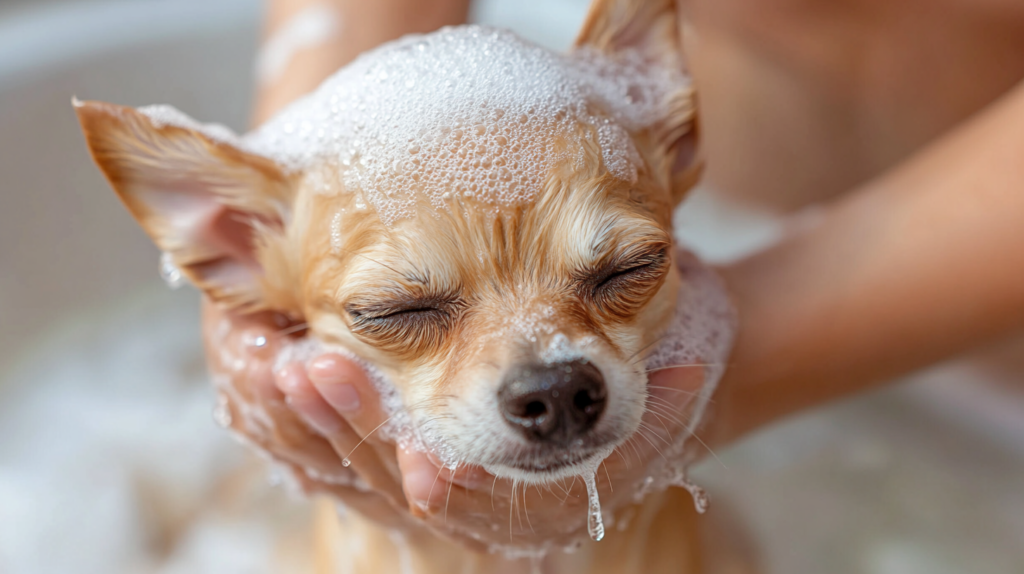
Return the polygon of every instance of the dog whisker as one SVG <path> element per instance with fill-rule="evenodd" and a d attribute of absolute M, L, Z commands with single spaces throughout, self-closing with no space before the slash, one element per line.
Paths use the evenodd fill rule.
<path fill-rule="evenodd" d="M 433 489 L 434 489 L 442 471 L 444 470 L 444 467 L 439 468 L 431 487 L 429 491 L 428 490 L 427 504 L 429 504 L 429 501 L 432 496 Z"/>
<path fill-rule="evenodd" d="M 664 423 L 661 416 L 660 416 L 652 410 L 648 408 L 647 412 L 649 412 L 658 418 L 658 421 L 668 436 L 672 436 L 672 434 Z"/>
<path fill-rule="evenodd" d="M 646 435 L 645 430 L 649 430 L 649 427 L 647 427 L 641 423 L 641 426 L 636 435 L 642 438 L 648 442 L 652 447 L 663 459 L 668 460 L 657 445 L 648 437 Z"/>
<path fill-rule="evenodd" d="M 444 521 L 446 525 L 447 523 L 448 509 L 450 502 L 451 493 L 454 482 L 453 480 L 449 480 L 448 489 L 446 499 L 445 509 L 444 514 Z M 453 478 L 458 466 L 458 462 L 452 466 L 450 470 Z"/>
<path fill-rule="evenodd" d="M 641 348 L 628 357 L 625 362 L 629 362 L 639 355 L 644 351 L 650 348 L 656 344 L 661 342 L 665 337 L 664 335 L 658 337 L 654 340 Z"/>
<path fill-rule="evenodd" d="M 683 389 L 678 389 L 670 387 L 664 386 L 652 385 L 648 385 L 648 389 L 658 389 L 670 391 L 685 394 L 692 396 L 699 396 L 700 393 Z M 659 398 L 661 397 L 657 397 L 649 396 L 648 399 Z"/>
<path fill-rule="evenodd" d="M 378 425 L 359 441 L 353 449 L 344 457 L 343 462 L 343 466 L 348 466 L 352 455 L 358 448 L 362 444 L 372 435 L 386 424 L 393 419 L 395 415 L 392 415 L 386 419 Z"/>
<path fill-rule="evenodd" d="M 498 478 L 495 474 L 493 481 L 492 482 L 492 486 L 490 494 L 492 512 L 496 512 L 496 510 L 494 504 L 494 492 L 496 484 Z"/>
<path fill-rule="evenodd" d="M 527 495 L 529 485 L 524 485 L 522 493 L 523 500 L 522 503 L 523 509 L 526 516 L 528 526 L 529 526 L 532 533 L 535 533 L 532 523 L 529 517 Z"/>
<path fill-rule="evenodd" d="M 309 324 L 307 322 L 303 322 L 275 331 L 275 336 L 283 336 L 288 335 L 305 330 L 309 328 Z"/>
<path fill-rule="evenodd" d="M 727 366 L 727 363 L 692 363 L 688 364 L 672 365 L 647 370 L 645 372 L 649 374 L 666 370 L 686 368 L 709 367 Z"/>
<path fill-rule="evenodd" d="M 606 464 L 605 465 L 605 461 L 602 461 L 601 464 L 605 472 L 607 480 L 608 480 L 609 488 L 611 492 L 615 492 L 614 491 L 612 484 L 612 480 Z"/>

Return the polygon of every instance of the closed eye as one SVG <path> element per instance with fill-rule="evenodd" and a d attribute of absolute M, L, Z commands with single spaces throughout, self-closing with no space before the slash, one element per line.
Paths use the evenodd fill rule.
<path fill-rule="evenodd" d="M 425 306 L 391 307 L 380 305 L 376 305 L 366 308 L 350 308 L 349 312 L 352 317 L 355 328 L 372 324 L 382 324 L 387 323 L 398 324 L 402 322 L 443 319 L 447 315 L 446 311 L 436 307 Z"/>
<path fill-rule="evenodd" d="M 439 344 L 455 323 L 460 307 L 457 302 L 446 298 L 431 298 L 424 300 L 374 302 L 351 305 L 345 307 L 351 319 L 352 333 L 378 347 L 398 351 L 410 351 L 423 345 Z"/>
<path fill-rule="evenodd" d="M 442 313 L 440 309 L 429 307 L 420 307 L 422 308 L 400 309 L 391 311 L 374 317 L 370 317 L 369 319 L 378 320 L 387 320 L 408 318 L 408 316 L 425 315 L 432 313 Z"/>
<path fill-rule="evenodd" d="M 613 289 L 623 282 L 641 279 L 648 274 L 658 271 L 661 265 L 661 261 L 652 261 L 639 264 L 612 272 L 601 280 L 594 288 L 596 294 L 599 290 Z"/>
<path fill-rule="evenodd" d="M 612 262 L 603 270 L 595 272 L 586 277 L 581 278 L 577 290 L 581 298 L 589 304 L 623 318 L 631 317 L 647 302 L 664 280 L 670 263 L 667 246 L 623 259 L 620 263 Z"/>

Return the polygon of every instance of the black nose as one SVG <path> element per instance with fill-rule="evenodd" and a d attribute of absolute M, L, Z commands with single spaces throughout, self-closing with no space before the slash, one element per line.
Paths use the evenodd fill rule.
<path fill-rule="evenodd" d="M 604 410 L 606 402 L 606 386 L 601 372 L 589 362 L 577 361 L 522 367 L 510 371 L 498 392 L 500 407 L 506 420 L 529 440 L 569 446 L 572 441 L 581 437 L 595 425 Z"/>

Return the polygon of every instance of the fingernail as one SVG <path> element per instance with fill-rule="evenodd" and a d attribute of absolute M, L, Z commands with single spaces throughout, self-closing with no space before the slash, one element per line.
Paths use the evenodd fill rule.
<path fill-rule="evenodd" d="M 300 414 L 302 418 L 318 432 L 325 435 L 329 435 L 337 433 L 342 427 L 342 419 L 321 402 L 315 400 L 303 399 L 289 395 L 285 397 L 285 402 L 294 410 Z"/>
<path fill-rule="evenodd" d="M 361 403 L 359 395 L 355 388 L 352 385 L 344 383 L 338 384 L 324 384 L 314 381 L 314 383 L 321 394 L 328 403 L 337 410 L 341 412 L 356 412 L 360 407 Z"/>
<path fill-rule="evenodd" d="M 342 365 L 336 357 L 330 356 L 323 356 L 315 359 L 310 363 L 309 374 L 316 382 L 323 382 L 327 384 L 335 384 L 343 382 L 344 374 L 337 372 Z"/>

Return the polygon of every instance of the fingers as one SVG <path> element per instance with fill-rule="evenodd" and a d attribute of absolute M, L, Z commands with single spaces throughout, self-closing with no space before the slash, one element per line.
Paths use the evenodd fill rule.
<path fill-rule="evenodd" d="M 309 365 L 308 374 L 312 383 L 327 403 L 333 407 L 338 414 L 342 416 L 360 439 L 366 441 L 348 446 L 350 450 L 342 454 L 347 457 L 351 449 L 372 449 L 377 451 L 378 457 L 393 475 L 397 476 L 399 471 L 394 459 L 394 445 L 383 440 L 382 428 L 388 419 L 383 410 L 379 397 L 379 393 L 361 367 L 353 361 L 337 354 L 326 354 L 313 360 Z"/>
<path fill-rule="evenodd" d="M 364 440 L 365 436 L 354 430 L 346 418 L 339 413 L 335 405 L 343 405 L 348 413 L 356 418 L 363 417 L 360 399 L 352 397 L 349 389 L 329 388 L 324 394 L 313 383 L 305 366 L 300 363 L 291 363 L 277 373 L 277 387 L 285 394 L 288 404 L 306 421 L 329 441 L 338 458 L 343 459 L 342 463 L 354 470 L 368 484 L 392 499 L 396 505 L 405 505 L 405 500 L 397 478 L 397 463 L 393 462 L 392 446 L 382 450 Z M 332 398 L 333 404 L 326 401 L 325 394 Z M 356 408 L 351 410 L 354 403 Z"/>
<path fill-rule="evenodd" d="M 292 363 L 287 365 L 277 373 L 276 380 L 277 388 L 285 395 L 287 403 L 304 417 L 307 422 L 316 430 L 326 436 L 334 436 L 344 431 L 345 422 L 342 418 L 324 399 L 307 377 L 305 367 L 300 363 Z"/>
<path fill-rule="evenodd" d="M 490 493 L 496 479 L 481 468 L 468 465 L 452 470 L 443 466 L 436 459 L 425 453 L 400 449 L 397 456 L 398 463 L 402 476 L 402 485 L 411 510 L 418 517 L 438 509 L 447 504 L 452 488 L 456 487 L 463 491 L 471 491 L 479 493 Z"/>
<path fill-rule="evenodd" d="M 321 494 L 329 495 L 340 501 L 350 508 L 366 516 L 370 516 L 376 521 L 389 528 L 409 528 L 412 524 L 405 513 L 397 510 L 387 498 L 372 490 L 367 490 L 355 487 L 324 482 L 308 475 L 304 469 L 290 466 L 292 473 L 305 493 L 310 495 Z"/>
<path fill-rule="evenodd" d="M 365 437 L 376 431 L 386 419 L 381 406 L 378 393 L 362 369 L 352 361 L 336 354 L 327 354 L 312 360 L 308 370 L 309 379 L 327 403 L 343 416 L 359 436 Z"/>
<path fill-rule="evenodd" d="M 432 510 L 438 508 L 443 502 L 445 494 L 448 490 L 448 483 L 440 479 L 441 469 L 434 465 L 422 452 L 402 452 L 398 453 L 398 461 L 403 483 L 403 489 L 410 506 L 410 511 L 418 517 L 422 517 Z"/>

